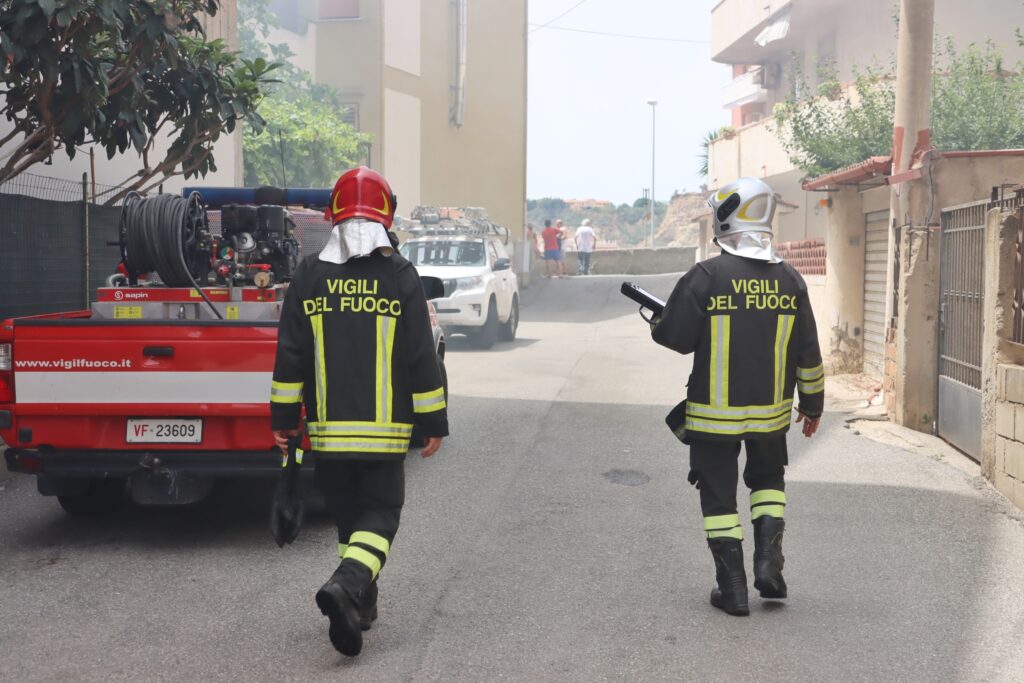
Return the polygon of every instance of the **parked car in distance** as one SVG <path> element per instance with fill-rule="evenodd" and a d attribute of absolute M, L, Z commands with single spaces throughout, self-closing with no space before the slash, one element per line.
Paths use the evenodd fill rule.
<path fill-rule="evenodd" d="M 474 214 L 474 220 L 447 219 L 417 208 L 413 215 L 420 216 L 419 226 L 407 229 L 413 236 L 402 244 L 401 252 L 417 269 L 421 276 L 440 278 L 444 285 L 443 297 L 433 300 L 438 320 L 447 333 L 461 333 L 469 335 L 479 348 L 489 349 L 499 340 L 510 341 L 515 338 L 519 321 L 519 299 L 518 280 L 511 267 L 512 263 L 505 246 L 501 228 Z"/>

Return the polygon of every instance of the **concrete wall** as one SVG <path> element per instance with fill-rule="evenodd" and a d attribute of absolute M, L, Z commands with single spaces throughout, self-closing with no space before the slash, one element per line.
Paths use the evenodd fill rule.
<path fill-rule="evenodd" d="M 595 274 L 606 275 L 626 275 L 682 273 L 690 269 L 696 262 L 697 247 L 665 247 L 652 249 L 645 248 L 629 249 L 599 250 L 594 252 L 592 269 Z M 544 259 L 533 259 L 532 274 L 534 278 L 543 276 L 546 272 Z M 566 257 L 566 272 L 573 275 L 576 271 L 576 257 L 574 252 L 567 252 Z"/>
<path fill-rule="evenodd" d="M 1013 301 L 1016 278 L 1016 240 L 1021 214 L 991 210 L 988 216 L 985 251 L 985 303 L 982 366 L 982 430 L 981 473 L 1019 507 L 1024 508 L 1024 346 L 1010 342 L 1013 316 Z"/>
<path fill-rule="evenodd" d="M 824 347 L 826 371 L 837 374 L 861 372 L 863 367 L 863 329 L 864 315 L 863 294 L 865 270 L 865 211 L 861 193 L 854 187 L 845 187 L 832 195 L 832 206 L 828 209 L 827 258 L 823 307 L 817 312 L 819 328 L 827 329 L 827 341 Z"/>

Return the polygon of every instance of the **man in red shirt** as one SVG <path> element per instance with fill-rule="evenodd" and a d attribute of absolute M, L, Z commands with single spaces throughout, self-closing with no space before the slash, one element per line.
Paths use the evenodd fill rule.
<path fill-rule="evenodd" d="M 542 233 L 542 237 L 544 244 L 544 256 L 546 263 L 547 277 L 554 275 L 560 277 L 564 276 L 559 243 L 559 238 L 564 237 L 564 233 L 551 225 L 551 219 L 545 220 L 545 227 Z"/>

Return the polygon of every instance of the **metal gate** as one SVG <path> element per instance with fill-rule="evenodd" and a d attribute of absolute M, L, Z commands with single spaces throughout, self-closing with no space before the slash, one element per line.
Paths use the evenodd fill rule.
<path fill-rule="evenodd" d="M 941 254 L 938 413 L 937 427 L 940 436 L 976 460 L 980 457 L 981 441 L 981 376 L 984 303 L 983 298 L 985 227 L 987 213 L 992 204 L 988 200 L 943 210 L 941 220 Z"/>
<path fill-rule="evenodd" d="M 885 338 L 886 320 L 885 322 L 887 264 L 889 231 L 889 210 L 865 214 L 865 253 L 863 338 L 864 342 L 864 373 L 880 378 L 884 375 Z"/>

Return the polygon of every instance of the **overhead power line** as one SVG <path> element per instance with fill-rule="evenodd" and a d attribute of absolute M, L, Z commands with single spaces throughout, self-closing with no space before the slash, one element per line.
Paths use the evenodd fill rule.
<path fill-rule="evenodd" d="M 534 28 L 528 32 L 528 34 L 549 26 L 565 16 L 589 0 L 580 0 L 580 1 L 544 24 L 530 24 L 536 28 Z"/>
<path fill-rule="evenodd" d="M 708 44 L 708 40 L 701 40 L 681 39 L 665 37 L 636 35 L 597 31 L 574 28 L 545 25 L 529 24 L 536 27 L 534 31 L 542 28 L 603 36 L 641 40 L 682 43 L 699 44 Z"/>

